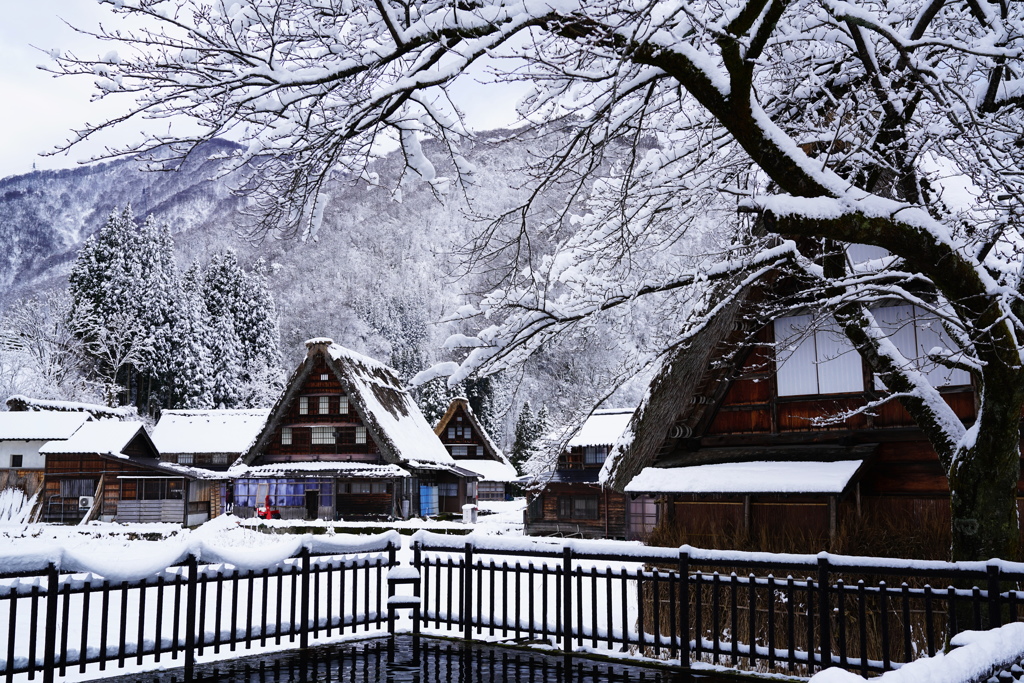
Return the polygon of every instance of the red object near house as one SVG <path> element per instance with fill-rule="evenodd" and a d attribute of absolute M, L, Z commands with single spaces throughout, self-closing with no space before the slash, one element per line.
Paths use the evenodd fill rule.
<path fill-rule="evenodd" d="M 256 513 L 257 517 L 261 519 L 281 519 L 281 515 L 279 510 L 272 506 L 270 497 L 268 494 L 265 498 L 264 506 L 261 508 L 257 506 Z"/>

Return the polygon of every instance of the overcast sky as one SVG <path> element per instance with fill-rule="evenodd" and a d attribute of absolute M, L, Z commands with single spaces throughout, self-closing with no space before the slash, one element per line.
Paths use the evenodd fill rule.
<path fill-rule="evenodd" d="M 36 67 L 49 61 L 48 51 L 55 48 L 85 55 L 99 54 L 103 49 L 91 39 L 77 34 L 62 21 L 84 28 L 95 27 L 98 22 L 107 20 L 113 15 L 95 0 L 6 0 L 4 4 L 3 19 L 0 25 L 0 178 L 29 172 L 35 168 L 64 168 L 73 166 L 102 150 L 100 144 L 84 145 L 67 154 L 45 157 L 39 155 L 52 149 L 68 138 L 70 131 L 88 121 L 97 121 L 123 111 L 129 103 L 116 97 L 97 103 L 89 102 L 94 89 L 89 78 L 56 78 Z M 513 107 L 523 88 L 489 86 L 469 101 L 462 102 L 472 125 L 480 130 L 509 124 L 514 120 Z M 123 130 L 124 134 L 135 133 L 142 125 L 137 123 Z"/>

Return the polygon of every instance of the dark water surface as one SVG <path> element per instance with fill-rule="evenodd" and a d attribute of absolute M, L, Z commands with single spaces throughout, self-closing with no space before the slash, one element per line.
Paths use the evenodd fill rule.
<path fill-rule="evenodd" d="M 392 649 L 387 639 L 373 639 L 312 648 L 302 652 L 288 652 L 253 656 L 197 666 L 195 680 L 226 683 L 504 683 L 622 683 L 631 682 L 668 683 L 713 683 L 713 679 L 664 668 L 646 667 L 492 646 L 481 643 L 466 644 L 452 641 L 421 638 L 417 649 L 411 635 L 397 636 Z M 154 683 L 184 683 L 181 669 L 108 679 L 108 681 L 142 681 Z"/>

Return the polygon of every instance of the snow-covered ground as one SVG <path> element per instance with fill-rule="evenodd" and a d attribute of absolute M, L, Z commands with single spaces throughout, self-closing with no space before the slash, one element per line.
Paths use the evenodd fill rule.
<path fill-rule="evenodd" d="M 481 511 L 476 524 L 416 519 L 406 521 L 371 523 L 314 521 L 238 519 L 227 514 L 195 529 L 184 529 L 174 524 L 129 524 L 94 522 L 77 526 L 0 522 L 0 563 L 8 571 L 19 570 L 15 563 L 21 563 L 24 570 L 30 570 L 37 564 L 45 565 L 48 559 L 62 554 L 80 559 L 87 564 L 90 558 L 116 558 L 119 564 L 126 565 L 146 559 L 157 561 L 170 551 L 193 546 L 198 542 L 217 548 L 251 549 L 258 552 L 293 541 L 297 543 L 300 536 L 288 532 L 293 527 L 323 527 L 327 536 L 371 527 L 401 530 L 471 530 L 478 534 L 522 536 L 525 498 L 511 501 L 489 501 L 480 505 Z"/>

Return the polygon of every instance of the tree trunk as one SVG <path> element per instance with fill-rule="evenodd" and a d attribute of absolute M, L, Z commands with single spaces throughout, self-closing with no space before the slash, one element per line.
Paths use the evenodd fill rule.
<path fill-rule="evenodd" d="M 951 496 L 952 560 L 987 560 L 995 557 L 1017 561 L 1020 541 L 1017 500 L 1017 489 L 1020 472 L 1020 416 L 1024 389 L 1016 371 L 1004 367 L 985 372 L 975 444 L 958 452 L 948 474 Z"/>

